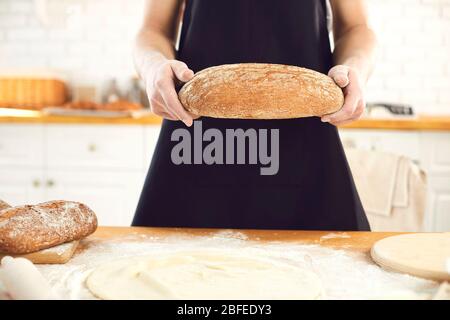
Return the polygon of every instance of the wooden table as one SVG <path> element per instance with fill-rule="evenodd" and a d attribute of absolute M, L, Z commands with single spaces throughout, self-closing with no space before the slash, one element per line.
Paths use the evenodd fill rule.
<path fill-rule="evenodd" d="M 313 244 L 335 249 L 344 249 L 369 256 L 371 248 L 376 241 L 390 236 L 402 234 L 398 232 L 357 232 L 325 231 L 303 231 L 269 230 L 229 229 L 175 228 L 128 227 L 99 227 L 95 233 L 82 241 L 78 249 L 80 253 L 87 247 L 91 248 L 109 241 L 117 243 L 121 241 L 145 241 L 151 237 L 157 239 L 162 240 L 166 237 L 175 236 L 179 239 L 214 236 L 220 235 L 241 238 L 250 241 L 254 241 L 259 246 L 265 242 L 269 243 L 302 244 Z M 370 258 L 366 261 L 370 262 Z"/>
<path fill-rule="evenodd" d="M 276 241 L 292 243 L 294 242 L 304 244 L 319 244 L 328 247 L 354 250 L 364 252 L 368 252 L 372 246 L 376 241 L 389 236 L 400 234 L 395 232 L 351 232 L 317 231 L 257 230 L 233 229 L 232 231 L 238 232 L 248 237 L 248 240 L 267 242 L 272 241 Z M 133 227 L 99 227 L 95 233 L 83 241 L 80 248 L 81 250 L 86 246 L 92 246 L 100 241 L 115 240 L 132 235 L 149 235 L 157 237 L 166 237 L 174 235 L 199 236 L 207 236 L 225 230 L 223 229 L 163 228 Z"/>

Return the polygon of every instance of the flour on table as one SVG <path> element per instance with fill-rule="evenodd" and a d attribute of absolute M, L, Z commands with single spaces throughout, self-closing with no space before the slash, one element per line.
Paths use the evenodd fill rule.
<path fill-rule="evenodd" d="M 221 238 L 229 240 L 230 239 L 243 240 L 247 240 L 248 238 L 249 237 L 241 232 L 240 232 L 232 230 L 222 230 L 217 232 L 211 237 L 214 239 L 219 239 Z"/>
<path fill-rule="evenodd" d="M 329 233 L 321 237 L 320 238 L 321 241 L 324 240 L 339 238 L 351 238 L 351 237 L 348 233 L 344 232 L 340 232 L 342 233 Z"/>
<path fill-rule="evenodd" d="M 45 249 L 41 251 L 41 254 L 54 254 L 60 256 L 62 255 L 73 246 L 73 243 L 71 242 L 67 242 L 69 243 L 66 243 L 49 248 Z"/>
<path fill-rule="evenodd" d="M 438 283 L 399 273 L 385 271 L 376 265 L 370 258 L 368 254 L 347 250 L 339 250 L 316 245 L 308 245 L 291 243 L 269 242 L 262 243 L 257 241 L 239 240 L 238 231 L 235 235 L 231 230 L 228 236 L 218 231 L 219 236 L 194 237 L 181 235 L 164 238 L 138 235 L 98 242 L 95 246 L 88 246 L 81 254 L 76 254 L 70 261 L 63 265 L 38 265 L 37 267 L 48 280 L 56 292 L 64 299 L 96 299 L 86 287 L 85 281 L 91 272 L 96 268 L 109 262 L 130 258 L 155 257 L 181 251 L 211 251 L 230 250 L 246 257 L 262 257 L 275 263 L 282 263 L 314 273 L 322 284 L 323 293 L 320 299 L 374 299 L 407 298 L 428 299 L 437 291 Z"/>

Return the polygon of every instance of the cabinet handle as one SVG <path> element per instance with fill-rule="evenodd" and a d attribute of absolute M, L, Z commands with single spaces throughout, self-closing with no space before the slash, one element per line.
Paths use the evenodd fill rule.
<path fill-rule="evenodd" d="M 39 180 L 37 179 L 36 179 L 32 181 L 32 184 L 34 188 L 39 188 L 41 184 Z"/>
<path fill-rule="evenodd" d="M 356 148 L 357 146 L 357 145 L 354 139 L 348 138 L 344 138 L 342 141 L 343 146 L 347 148 Z"/>
<path fill-rule="evenodd" d="M 54 180 L 50 180 L 52 179 L 48 180 L 47 179 L 46 186 L 49 187 L 53 187 L 55 184 Z"/>
<path fill-rule="evenodd" d="M 90 152 L 94 152 L 98 150 L 96 149 L 98 149 L 96 144 L 92 143 L 88 145 L 88 151 Z"/>

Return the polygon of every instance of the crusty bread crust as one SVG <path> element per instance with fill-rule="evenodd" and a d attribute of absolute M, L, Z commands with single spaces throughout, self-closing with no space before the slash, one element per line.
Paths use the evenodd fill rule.
<path fill-rule="evenodd" d="M 37 251 L 55 246 L 63 243 L 81 239 L 87 236 L 95 231 L 97 227 L 97 219 L 95 213 L 85 205 L 77 202 L 65 201 L 57 200 L 34 205 L 18 206 L 4 209 L 0 213 L 0 252 L 12 254 L 23 254 Z"/>
<path fill-rule="evenodd" d="M 280 119 L 319 116 L 335 112 L 341 108 L 344 102 L 344 97 L 342 91 L 331 78 L 321 73 L 311 70 L 294 66 L 270 64 L 244 63 L 217 66 L 205 69 L 199 72 L 188 82 L 182 88 L 179 93 L 180 101 L 187 110 L 195 115 L 222 118 L 260 119 Z"/>
<path fill-rule="evenodd" d="M 10 205 L 2 200 L 0 200 L 0 211 L 2 211 L 4 209 L 11 207 Z"/>

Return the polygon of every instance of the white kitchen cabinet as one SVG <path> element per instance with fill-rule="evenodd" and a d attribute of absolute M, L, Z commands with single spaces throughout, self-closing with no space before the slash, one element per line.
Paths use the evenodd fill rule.
<path fill-rule="evenodd" d="M 3 164 L 0 168 L 0 199 L 1 199 L 7 202 L 11 205 L 21 205 L 41 202 L 45 201 L 44 173 L 42 169 L 16 169 L 6 168 Z"/>
<path fill-rule="evenodd" d="M 420 133 L 417 131 L 412 131 L 404 132 L 406 131 L 382 130 L 352 129 L 341 129 L 339 132 L 342 142 L 344 146 L 368 150 L 390 152 L 404 155 L 416 161 L 419 161 L 421 157 L 420 152 Z"/>
<path fill-rule="evenodd" d="M 442 174 L 450 176 L 450 133 L 438 133 L 428 132 L 421 134 L 421 143 L 420 148 L 421 152 L 421 156 L 423 164 L 427 169 L 430 174 L 437 175 Z"/>
<path fill-rule="evenodd" d="M 146 170 L 144 148 L 144 140 L 150 140 L 144 138 L 145 126 L 131 125 L 48 125 L 46 129 L 46 187 L 48 199 L 68 199 L 83 202 L 90 206 L 97 214 L 101 225 L 129 225 L 134 214 L 142 187 Z"/>
<path fill-rule="evenodd" d="M 44 164 L 44 152 L 43 148 L 44 134 L 44 125 L 26 124 L 0 124 L 0 168 L 34 168 L 41 168 Z"/>
<path fill-rule="evenodd" d="M 428 216 L 427 224 L 428 229 L 436 231 L 450 231 L 450 133 L 425 132 L 421 134 L 421 146 L 422 164 L 427 173 L 429 186 L 428 193 L 427 212 L 433 213 Z"/>
<path fill-rule="evenodd" d="M 130 225 L 134 214 L 143 183 L 144 177 L 142 172 L 110 172 L 88 171 L 48 170 L 45 181 L 46 199 L 64 199 L 82 202 L 86 204 L 96 212 L 100 225 Z"/>
<path fill-rule="evenodd" d="M 130 225 L 139 198 L 143 183 L 159 132 L 159 126 L 121 125 L 71 125 L 49 124 L 36 125 L 32 124 L 0 124 L 0 198 L 12 204 L 29 204 L 58 199 L 78 201 L 85 203 L 97 213 L 100 225 Z"/>
<path fill-rule="evenodd" d="M 427 206 L 427 212 L 434 213 L 429 215 L 426 223 L 428 231 L 429 230 L 446 232 L 450 232 L 450 176 L 441 176 L 431 175 L 428 177 L 428 181 L 429 187 L 427 197 L 428 197 Z"/>
<path fill-rule="evenodd" d="M 144 168 L 143 147 L 143 126 L 127 125 L 118 126 L 106 125 L 97 126 L 87 125 L 48 125 L 46 128 L 46 154 L 47 158 L 46 163 L 49 168 L 77 168 L 101 170 L 121 169 L 122 170 L 141 170 Z"/>
<path fill-rule="evenodd" d="M 0 124 L 0 198 L 12 205 L 20 205 L 29 203 L 42 202 L 45 198 L 43 185 L 44 169 L 45 165 L 43 148 L 44 136 L 44 126 L 39 124 Z"/>

